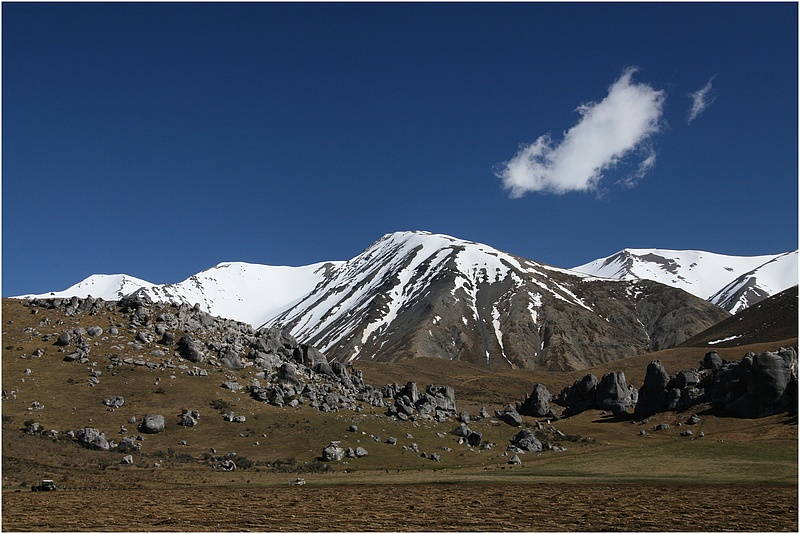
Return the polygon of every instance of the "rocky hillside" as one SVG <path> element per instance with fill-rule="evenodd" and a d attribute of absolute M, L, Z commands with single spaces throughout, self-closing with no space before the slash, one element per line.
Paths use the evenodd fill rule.
<path fill-rule="evenodd" d="M 357 257 L 334 270 L 311 293 L 268 323 L 290 330 L 296 337 L 319 347 L 329 360 L 345 362 L 360 359 L 392 361 L 420 356 L 462 360 L 490 367 L 511 367 L 557 371 L 585 368 L 594 364 L 674 346 L 728 316 L 727 312 L 683 291 L 648 280 L 623 282 L 599 279 L 530 261 L 477 243 L 424 232 L 402 232 L 385 236 Z"/>

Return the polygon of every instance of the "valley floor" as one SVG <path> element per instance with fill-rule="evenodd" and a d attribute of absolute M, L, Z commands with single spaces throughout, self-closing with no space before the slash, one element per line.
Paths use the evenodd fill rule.
<path fill-rule="evenodd" d="M 3 531 L 518 531 L 798 531 L 797 487 L 788 485 L 578 484 L 489 484 L 404 484 L 185 488 L 168 490 L 64 491 L 41 494 L 25 491 L 3 493 Z"/>

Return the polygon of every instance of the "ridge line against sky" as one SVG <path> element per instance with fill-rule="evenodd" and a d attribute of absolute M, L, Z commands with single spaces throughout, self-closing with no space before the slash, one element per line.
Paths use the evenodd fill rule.
<path fill-rule="evenodd" d="M 387 232 L 418 229 L 478 242 L 542 263 L 568 268 L 629 248 L 697 250 L 740 256 L 771 254 L 797 249 L 797 4 L 594 3 L 232 4 L 3 3 L 2 7 L 3 177 L 3 296 L 65 289 L 94 273 L 123 273 L 156 283 L 175 283 L 225 260 L 271 265 L 302 265 L 354 257 Z"/>

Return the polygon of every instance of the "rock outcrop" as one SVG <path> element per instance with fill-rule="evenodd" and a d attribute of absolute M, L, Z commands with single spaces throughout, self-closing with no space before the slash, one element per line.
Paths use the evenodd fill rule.
<path fill-rule="evenodd" d="M 128 330 L 133 336 L 132 349 L 150 354 L 137 357 L 111 357 L 111 368 L 119 365 L 144 366 L 153 369 L 166 369 L 204 378 L 215 368 L 238 370 L 252 366 L 258 370 L 257 377 L 249 386 L 230 380 L 223 381 L 223 387 L 237 391 L 242 388 L 254 399 L 277 406 L 298 406 L 306 404 L 326 412 L 342 410 L 362 410 L 364 404 L 379 407 L 388 407 L 382 389 L 365 383 L 361 371 L 353 371 L 349 365 L 336 361 L 328 363 L 316 347 L 299 342 L 285 330 L 272 327 L 256 329 L 247 324 L 211 316 L 194 306 L 153 302 L 145 293 L 140 292 L 125 296 L 116 302 L 97 299 L 32 299 L 25 304 L 35 310 L 39 308 L 63 310 L 66 314 L 116 312 L 128 321 Z M 441 417 L 455 411 L 453 388 L 433 388 L 423 393 L 414 409 L 419 416 Z M 76 328 L 62 332 L 55 343 L 65 354 L 64 360 L 88 364 L 92 346 L 86 329 Z M 191 415 L 181 414 L 178 422 L 184 426 L 192 425 Z M 121 405 L 122 400 L 109 397 L 107 406 L 113 410 Z M 91 387 L 97 384 L 101 371 L 95 370 L 89 380 Z M 116 336 L 119 331 L 115 325 L 108 333 Z M 90 329 L 95 335 L 102 330 Z"/>
<path fill-rule="evenodd" d="M 412 381 L 401 388 L 398 384 L 392 384 L 385 386 L 382 390 L 382 397 L 395 400 L 394 405 L 389 407 L 387 415 L 404 420 L 417 416 L 436 420 L 442 422 L 457 413 L 455 393 L 452 387 L 446 386 L 439 387 L 432 385 L 427 385 L 424 393 L 420 392 L 416 383 Z"/>
<path fill-rule="evenodd" d="M 566 408 L 562 416 L 570 416 L 591 409 L 610 411 L 615 415 L 622 415 L 626 413 L 636 405 L 639 394 L 635 388 L 627 384 L 624 373 L 620 372 L 605 373 L 599 381 L 592 373 L 587 375 L 561 391 L 554 402 Z"/>
<path fill-rule="evenodd" d="M 520 415 L 539 417 L 543 417 L 551 419 L 558 417 L 555 411 L 549 404 L 552 399 L 552 395 L 543 384 L 536 383 L 534 386 L 532 393 L 526 397 L 522 403 L 518 403 L 517 410 Z"/>

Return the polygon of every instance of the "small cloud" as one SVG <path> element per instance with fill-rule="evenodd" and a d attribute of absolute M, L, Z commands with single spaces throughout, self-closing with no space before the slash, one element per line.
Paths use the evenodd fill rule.
<path fill-rule="evenodd" d="M 572 191 L 588 191 L 597 189 L 603 172 L 611 168 L 646 142 L 648 138 L 659 131 L 665 95 L 663 91 L 657 91 L 647 84 L 631 82 L 636 68 L 629 68 L 610 86 L 608 94 L 601 102 L 580 105 L 577 109 L 581 116 L 580 121 L 565 133 L 561 141 L 557 144 L 547 135 L 542 135 L 532 144 L 522 147 L 511 160 L 502 164 L 495 174 L 502 180 L 504 188 L 509 189 L 511 198 L 518 198 L 529 192 L 545 192 L 563 194 Z M 646 159 L 640 164 L 634 177 L 628 179 L 624 185 L 633 186 L 655 163 L 655 152 L 650 146 Z"/>
<path fill-rule="evenodd" d="M 692 106 L 689 113 L 688 122 L 689 124 L 706 109 L 710 105 L 714 102 L 716 95 L 712 94 L 712 82 L 715 76 L 712 76 L 706 84 L 702 88 L 695 92 L 689 94 L 689 96 L 692 100 Z"/>
<path fill-rule="evenodd" d="M 648 146 L 644 152 L 648 155 L 639 164 L 636 171 L 632 175 L 618 181 L 616 183 L 625 187 L 630 188 L 634 187 L 645 176 L 649 170 L 655 166 L 656 158 L 656 153 L 652 146 Z"/>

